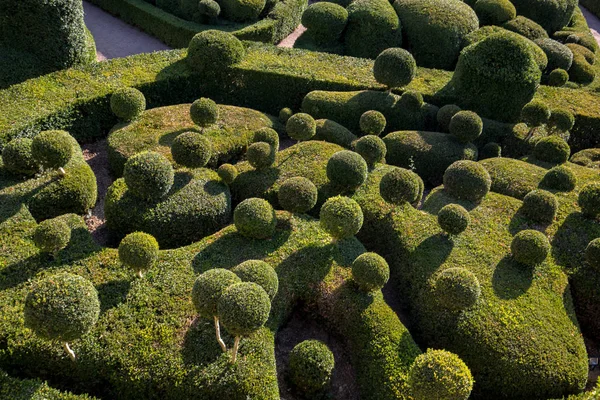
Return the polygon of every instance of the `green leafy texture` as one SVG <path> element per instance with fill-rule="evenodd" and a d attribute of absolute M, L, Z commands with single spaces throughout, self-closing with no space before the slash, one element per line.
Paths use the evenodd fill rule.
<path fill-rule="evenodd" d="M 334 3 L 324 2 L 310 4 L 302 15 L 302 25 L 306 27 L 310 35 L 319 43 L 325 44 L 337 41 L 345 28 L 348 21 L 348 11 L 343 7 Z"/>
<path fill-rule="evenodd" d="M 480 117 L 475 113 L 471 111 L 458 111 L 451 119 L 449 126 L 449 132 L 457 138 L 459 142 L 464 143 L 472 142 L 480 136 L 483 130 L 483 123 Z"/>
<path fill-rule="evenodd" d="M 398 102 L 398 105 L 412 112 L 418 112 L 422 107 L 424 103 L 423 97 L 418 91 L 406 90 L 401 96 Z"/>
<path fill-rule="evenodd" d="M 548 32 L 553 33 L 562 28 L 568 24 L 578 3 L 576 0 L 512 0 L 515 6 L 519 15 L 522 15 L 532 19 L 542 26 Z"/>
<path fill-rule="evenodd" d="M 382 139 L 377 136 L 373 135 L 366 135 L 357 140 L 355 144 L 355 149 L 356 153 L 360 154 L 366 162 L 369 167 L 373 167 L 377 163 L 383 162 L 385 158 L 387 150 L 385 143 Z"/>
<path fill-rule="evenodd" d="M 210 141 L 204 136 L 196 132 L 184 132 L 176 137 L 171 146 L 171 152 L 173 159 L 176 163 L 189 168 L 200 168 L 206 166 L 212 155 L 212 146 Z"/>
<path fill-rule="evenodd" d="M 487 170 L 480 164 L 473 161 L 463 160 L 465 161 L 458 161 L 449 166 L 444 174 L 443 179 L 444 188 L 449 194 L 457 199 L 467 200 L 475 203 L 479 202 L 486 196 L 490 189 L 491 185 L 491 179 Z"/>
<path fill-rule="evenodd" d="M 548 38 L 534 40 L 535 42 L 545 53 L 548 59 L 547 71 L 552 71 L 556 69 L 562 69 L 566 71 L 570 69 L 573 61 L 573 52 L 565 45 L 555 40 Z"/>
<path fill-rule="evenodd" d="M 590 267 L 597 271 L 600 269 L 600 237 L 589 242 L 585 250 L 585 259 Z"/>
<path fill-rule="evenodd" d="M 513 4 L 508 0 L 477 0 L 475 3 L 473 8 L 478 17 L 480 25 L 500 25 L 516 17 L 516 10 Z"/>
<path fill-rule="evenodd" d="M 442 309 L 459 312 L 475 306 L 481 295 L 481 287 L 477 276 L 466 268 L 456 267 L 441 270 L 431 278 L 431 292 L 439 306 Z"/>
<path fill-rule="evenodd" d="M 471 220 L 469 212 L 465 208 L 458 204 L 448 204 L 441 208 L 438 214 L 437 219 L 441 229 L 450 235 L 458 235 L 465 231 L 469 225 Z"/>
<path fill-rule="evenodd" d="M 575 123 L 575 119 L 573 115 L 569 110 L 563 109 L 554 109 L 551 113 L 548 123 L 549 128 L 554 132 L 563 133 L 569 132 L 573 128 Z"/>
<path fill-rule="evenodd" d="M 561 87 L 565 85 L 569 80 L 569 75 L 567 71 L 562 69 L 553 69 L 548 76 L 547 84 L 550 86 L 557 87 Z"/>
<path fill-rule="evenodd" d="M 584 57 L 584 58 L 588 63 L 592 65 L 595 64 L 596 58 L 594 50 L 591 50 L 584 46 L 576 43 L 570 43 L 568 42 L 564 45 L 567 47 L 572 51 L 573 55 L 578 54 Z"/>
<path fill-rule="evenodd" d="M 502 151 L 501 147 L 498 143 L 494 142 L 489 142 L 484 145 L 479 152 L 478 159 L 482 160 L 490 158 L 494 158 L 501 157 L 502 153 Z"/>
<path fill-rule="evenodd" d="M 189 44 L 186 60 L 190 68 L 199 73 L 213 74 L 229 67 L 241 61 L 245 54 L 245 50 L 240 40 L 229 33 L 215 30 L 208 30 L 196 34 L 191 40 Z M 222 10 L 225 11 L 225 6 Z"/>
<path fill-rule="evenodd" d="M 234 182 L 238 174 L 238 170 L 237 169 L 234 165 L 226 163 L 227 164 L 223 164 L 218 168 L 217 172 L 219 176 L 223 181 L 225 184 L 230 185 Z"/>
<path fill-rule="evenodd" d="M 596 218 L 600 213 L 600 183 L 589 183 L 584 186 L 579 193 L 578 198 L 578 203 L 580 207 L 583 214 L 587 217 L 592 218 Z"/>
<path fill-rule="evenodd" d="M 368 167 L 364 158 L 359 154 L 355 152 L 347 150 L 342 150 L 332 155 L 327 164 L 327 176 L 331 183 L 345 191 L 352 191 L 362 185 L 366 179 L 368 171 Z"/>
<path fill-rule="evenodd" d="M 219 116 L 219 110 L 216 103 L 212 100 L 208 98 L 201 98 L 194 101 L 190 107 L 190 117 L 195 124 L 203 128 L 207 127 L 213 124 L 218 120 Z"/>
<path fill-rule="evenodd" d="M 110 107 L 112 112 L 120 119 L 124 121 L 131 121 L 141 115 L 146 108 L 146 100 L 144 94 L 135 88 L 126 88 L 115 91 L 110 98 Z"/>
<path fill-rule="evenodd" d="M 390 271 L 388 263 L 386 262 L 384 258 L 375 253 L 363 253 L 352 262 L 352 277 L 361 290 L 368 292 L 373 292 L 382 289 L 388 281 L 390 277 Z"/>
<path fill-rule="evenodd" d="M 252 282 L 257 284 L 264 289 L 264 290 L 268 295 L 271 302 L 278 292 L 279 284 L 277 273 L 275 271 L 269 264 L 261 260 L 247 260 L 231 269 L 241 280 L 243 282 Z"/>
<path fill-rule="evenodd" d="M 569 192 L 574 190 L 577 184 L 577 178 L 573 172 L 570 168 L 564 165 L 560 165 L 552 168 L 545 174 L 541 182 L 540 181 L 540 186 L 548 189 L 555 190 L 561 192 Z"/>
<path fill-rule="evenodd" d="M 568 72 L 570 80 L 577 83 L 584 85 L 590 85 L 594 81 L 596 74 L 595 70 L 582 54 L 575 52 L 573 55 L 573 62 Z"/>
<path fill-rule="evenodd" d="M 450 127 L 450 123 L 454 115 L 461 111 L 460 107 L 454 104 L 448 104 L 440 107 L 436 116 L 436 119 L 440 129 L 443 132 L 449 132 Z"/>
<path fill-rule="evenodd" d="M 71 137 L 66 131 L 59 131 L 52 130 L 42 132 L 35 136 L 31 144 L 31 148 L 33 159 L 45 168 L 56 169 L 66 166 L 73 154 L 73 148 L 71 144 Z"/>
<path fill-rule="evenodd" d="M 389 172 L 384 175 L 379 186 L 379 191 L 383 199 L 390 203 L 400 205 L 405 203 L 414 204 L 422 195 L 422 188 L 423 184 L 418 175 L 409 170 L 402 168 L 392 168 Z"/>
<path fill-rule="evenodd" d="M 596 148 L 591 148 L 593 149 L 588 149 L 582 150 L 576 153 L 571 157 L 570 162 L 590 168 L 597 168 L 600 164 L 600 149 Z"/>
<path fill-rule="evenodd" d="M 33 235 L 33 240 L 35 244 L 41 252 L 55 253 L 67 247 L 71 238 L 71 229 L 63 220 L 54 218 L 56 219 L 49 219 L 41 222 L 36 228 Z"/>
<path fill-rule="evenodd" d="M 385 50 L 380 53 L 375 60 L 373 67 L 373 74 L 377 82 L 386 86 L 391 89 L 397 87 L 403 87 L 409 84 L 414 78 L 416 74 L 417 66 L 412 54 L 401 48 L 393 47 Z"/>
<path fill-rule="evenodd" d="M 289 358 L 289 378 L 293 385 L 299 389 L 305 396 L 317 395 L 325 391 L 330 383 L 335 364 L 334 355 L 324 342 L 316 340 L 306 340 L 294 346 L 290 353 Z"/>
<path fill-rule="evenodd" d="M 534 101 L 527 103 L 523 108 L 521 112 L 521 120 L 531 127 L 536 127 L 547 123 L 551 115 L 551 111 L 549 107 L 543 102 L 534 100 Z"/>
<path fill-rule="evenodd" d="M 363 113 L 360 118 L 359 123 L 361 132 L 365 135 L 373 135 L 378 136 L 382 134 L 385 129 L 387 122 L 385 116 L 381 112 L 374 110 L 370 110 Z"/>
<path fill-rule="evenodd" d="M 76 395 L 69 392 L 61 391 L 50 387 L 48 384 L 37 379 L 23 379 L 12 378 L 3 371 L 0 370 L 0 398 L 15 400 L 73 400 L 96 400 L 97 398 L 89 396 L 85 394 Z"/>
<path fill-rule="evenodd" d="M 4 168 L 14 174 L 25 175 L 33 175 L 38 170 L 38 166 L 32 154 L 32 140 L 28 138 L 18 138 L 10 141 L 2 150 L 2 161 Z"/>
<path fill-rule="evenodd" d="M 557 198 L 552 193 L 545 190 L 536 189 L 528 193 L 523 200 L 523 205 L 520 210 L 526 218 L 528 218 L 537 223 L 544 224 L 548 224 L 552 222 L 556 216 L 559 204 Z"/>
<path fill-rule="evenodd" d="M 292 116 L 287 120 L 286 125 L 286 131 L 289 137 L 296 140 L 301 141 L 305 141 L 311 139 L 316 133 L 316 123 L 314 119 L 311 115 L 304 113 L 297 113 Z"/>
<path fill-rule="evenodd" d="M 207 16 L 209 19 L 209 23 L 218 17 L 221 12 L 221 7 L 216 1 L 212 0 L 201 0 L 198 4 L 198 8 L 200 13 Z"/>
<path fill-rule="evenodd" d="M 197 277 L 192 288 L 192 302 L 197 312 L 204 318 L 211 319 L 217 315 L 218 302 L 225 291 L 231 286 L 241 282 L 241 279 L 233 272 L 229 270 L 221 268 L 214 268 L 204 272 Z"/>
<path fill-rule="evenodd" d="M 134 196 L 149 202 L 157 201 L 166 196 L 173 186 L 174 182 L 174 172 L 171 163 L 162 155 L 156 152 L 148 151 L 144 151 L 129 158 L 125 164 L 123 174 L 123 178 L 129 192 Z"/>
<path fill-rule="evenodd" d="M 274 210 L 270 203 L 263 199 L 255 198 L 250 198 L 241 202 L 234 210 L 234 223 L 239 233 L 249 238 L 260 239 L 267 239 L 273 235 L 277 222 Z"/>
<path fill-rule="evenodd" d="M 532 20 L 521 15 L 507 22 L 502 25 L 503 28 L 508 30 L 519 34 L 530 40 L 535 41 L 540 39 L 544 39 L 548 38 L 548 34 L 543 27 L 538 24 Z"/>
<path fill-rule="evenodd" d="M 252 142 L 256 143 L 257 142 L 266 142 L 271 146 L 273 154 L 275 155 L 279 148 L 279 137 L 278 133 L 274 129 L 265 127 L 255 131 L 252 138 Z"/>
<path fill-rule="evenodd" d="M 266 2 L 265 0 L 222 0 L 221 3 L 222 17 L 229 20 L 238 22 L 253 21 L 257 20 L 263 9 L 265 8 Z"/>
<path fill-rule="evenodd" d="M 126 266 L 137 272 L 142 271 L 147 271 L 155 264 L 158 259 L 159 251 L 159 244 L 153 236 L 143 232 L 133 232 L 124 237 L 120 243 L 118 249 L 119 260 Z"/>
<path fill-rule="evenodd" d="M 349 130 L 335 121 L 327 119 L 319 119 L 315 121 L 316 123 L 316 133 L 312 140 L 321 140 L 339 145 L 346 148 L 351 148 L 353 142 L 358 139 L 356 135 L 355 135 Z"/>
<path fill-rule="evenodd" d="M 255 332 L 267 322 L 271 308 L 271 304 L 268 295 L 260 285 L 252 282 L 244 282 L 235 284 L 226 289 L 218 301 L 218 314 L 220 321 L 229 333 L 236 336 L 245 336 Z"/>
<path fill-rule="evenodd" d="M 553 135 L 540 139 L 535 145 L 533 155 L 538 160 L 554 164 L 564 164 L 569 158 L 570 152 L 570 148 L 567 142 L 559 136 Z"/>
<path fill-rule="evenodd" d="M 294 114 L 292 109 L 291 109 L 288 107 L 283 107 L 279 112 L 278 117 L 280 122 L 284 124 L 285 124 L 290 117 Z"/>
<path fill-rule="evenodd" d="M 246 157 L 249 163 L 257 170 L 265 169 L 271 166 L 275 162 L 276 153 L 273 148 L 269 143 L 263 142 L 257 142 L 251 144 L 248 148 L 246 153 Z"/>
<path fill-rule="evenodd" d="M 512 240 L 510 249 L 513 257 L 516 262 L 530 266 L 534 266 L 543 262 L 547 257 L 551 247 L 547 237 L 539 231 L 529 229 L 527 230 L 523 230 L 517 233 Z"/>
<path fill-rule="evenodd" d="M 282 208 L 292 213 L 305 213 L 314 208 L 317 203 L 318 197 L 318 189 L 309 179 L 302 177 L 296 177 L 285 180 L 280 187 L 278 193 L 278 201 Z"/>
<path fill-rule="evenodd" d="M 328 199 L 323 205 L 320 211 L 320 222 L 322 229 L 328 233 L 336 240 L 347 239 L 357 234 L 362 226 L 364 218 L 361 208 L 357 202 L 348 197 L 340 196 L 336 196 Z"/>

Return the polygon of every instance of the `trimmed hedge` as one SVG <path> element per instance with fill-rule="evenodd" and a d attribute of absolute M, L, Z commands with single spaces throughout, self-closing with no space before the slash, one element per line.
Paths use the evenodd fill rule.
<path fill-rule="evenodd" d="M 60 391 L 51 387 L 45 382 L 43 382 L 38 379 L 22 379 L 12 378 L 3 371 L 0 370 L 0 398 L 6 399 L 17 400 L 43 399 L 46 400 L 95 400 L 96 398 L 84 394 L 76 395 L 69 392 Z"/>
<path fill-rule="evenodd" d="M 290 353 L 289 360 L 289 378 L 293 385 L 300 389 L 303 394 L 307 396 L 314 395 L 324 392 L 330 382 L 335 363 L 333 354 L 327 345 L 317 340 L 305 340 L 294 347 Z"/>
<path fill-rule="evenodd" d="M 455 162 L 448 167 L 443 176 L 444 189 L 448 192 L 449 195 L 459 199 L 470 201 L 475 203 L 479 202 L 486 196 L 490 189 L 491 185 L 491 179 L 489 173 L 482 165 L 470 160 L 462 160 Z"/>
<path fill-rule="evenodd" d="M 71 239 L 71 229 L 65 222 L 59 219 L 47 219 L 49 220 L 42 221 L 36 228 L 33 235 L 33 240 L 36 246 L 41 252 L 52 253 L 56 254 L 59 251 L 64 249 L 68 244 Z"/>
<path fill-rule="evenodd" d="M 511 253 L 516 262 L 530 266 L 534 266 L 543 262 L 547 257 L 550 251 L 550 244 L 546 236 L 541 232 L 534 230 L 523 230 L 516 234 L 511 244 Z"/>
<path fill-rule="evenodd" d="M 347 150 L 343 150 L 332 155 L 327 164 L 326 170 L 328 178 L 333 185 L 338 187 L 343 191 L 353 191 L 363 184 L 366 179 L 368 171 L 367 162 L 358 153 Z"/>
<path fill-rule="evenodd" d="M 27 176 L 32 175 L 39 169 L 39 167 L 34 159 L 32 152 L 32 139 L 26 138 L 17 138 L 9 142 L 2 150 L 2 162 L 4 168 L 14 174 L 18 174 Z"/>
<path fill-rule="evenodd" d="M 318 191 L 316 187 L 309 179 L 302 177 L 296 177 L 285 180 L 280 187 L 278 193 L 278 200 L 280 205 L 287 211 L 294 213 L 305 213 L 311 210 L 316 205 L 318 198 Z"/>
<path fill-rule="evenodd" d="M 512 0 L 517 10 L 518 14 L 523 15 L 533 20 L 542 25 L 544 29 L 551 33 L 559 30 L 566 26 L 570 21 L 577 6 L 578 0 Z"/>
<path fill-rule="evenodd" d="M 236 228 L 239 233 L 246 237 L 256 239 L 268 239 L 273 235 L 275 230 L 277 221 L 274 209 L 266 200 L 258 198 L 248 198 L 237 205 L 234 211 L 233 217 Z"/>
<path fill-rule="evenodd" d="M 346 148 L 350 148 L 352 144 L 358 138 L 351 131 L 334 121 L 327 119 L 319 119 L 315 121 L 316 123 L 316 133 L 313 139 L 316 140 L 321 140 L 336 144 Z"/>
<path fill-rule="evenodd" d="M 542 39 L 548 38 L 548 34 L 545 29 L 534 21 L 521 15 L 507 22 L 502 25 L 503 28 L 508 30 L 519 34 L 530 40 L 534 41 Z"/>
<path fill-rule="evenodd" d="M 278 277 L 274 269 L 267 263 L 261 260 L 248 260 L 234 267 L 230 270 L 235 273 L 243 282 L 252 282 L 257 284 L 263 288 L 268 295 L 272 302 L 277 293 L 279 285 L 278 281 Z"/>

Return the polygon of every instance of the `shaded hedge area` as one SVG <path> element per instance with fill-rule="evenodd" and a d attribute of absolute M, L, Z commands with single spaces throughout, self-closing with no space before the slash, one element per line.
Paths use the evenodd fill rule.
<path fill-rule="evenodd" d="M 66 392 L 62 392 L 56 389 L 49 387 L 47 383 L 36 379 L 30 380 L 31 379 L 22 380 L 10 377 L 5 372 L 0 370 L 0 399 L 23 400 L 39 399 L 48 400 L 92 400 L 96 399 L 87 395 L 76 395 Z"/>

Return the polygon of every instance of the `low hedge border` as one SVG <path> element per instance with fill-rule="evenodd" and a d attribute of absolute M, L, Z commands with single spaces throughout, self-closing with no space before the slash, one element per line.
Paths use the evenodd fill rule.
<path fill-rule="evenodd" d="M 37 379 L 19 379 L 11 377 L 0 369 L 0 399 L 23 400 L 39 399 L 50 400 L 93 400 L 97 398 L 86 395 L 77 395 L 67 392 L 63 392 L 48 386 L 48 384 Z"/>

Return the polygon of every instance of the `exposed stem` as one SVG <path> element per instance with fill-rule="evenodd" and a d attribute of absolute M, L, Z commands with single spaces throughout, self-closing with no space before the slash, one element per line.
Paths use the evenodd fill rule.
<path fill-rule="evenodd" d="M 232 363 L 236 363 L 239 344 L 241 338 L 240 336 L 236 336 L 234 342 L 233 352 L 231 361 Z"/>
<path fill-rule="evenodd" d="M 70 348 L 68 343 L 64 341 L 63 346 L 64 348 L 67 353 L 73 362 L 77 361 L 76 360 L 76 356 L 72 349 Z"/>
<path fill-rule="evenodd" d="M 216 336 L 217 340 L 223 351 L 224 352 L 228 351 L 227 350 L 227 348 L 225 342 L 222 340 L 220 332 L 220 325 L 219 320 L 217 316 L 214 316 L 214 321 Z"/>
<path fill-rule="evenodd" d="M 143 272 L 140 268 L 140 270 L 138 270 L 137 274 L 138 278 L 143 278 Z"/>
<path fill-rule="evenodd" d="M 63 167 L 59 167 L 60 174 L 61 173 L 64 177 L 66 174 L 66 172 Z"/>

